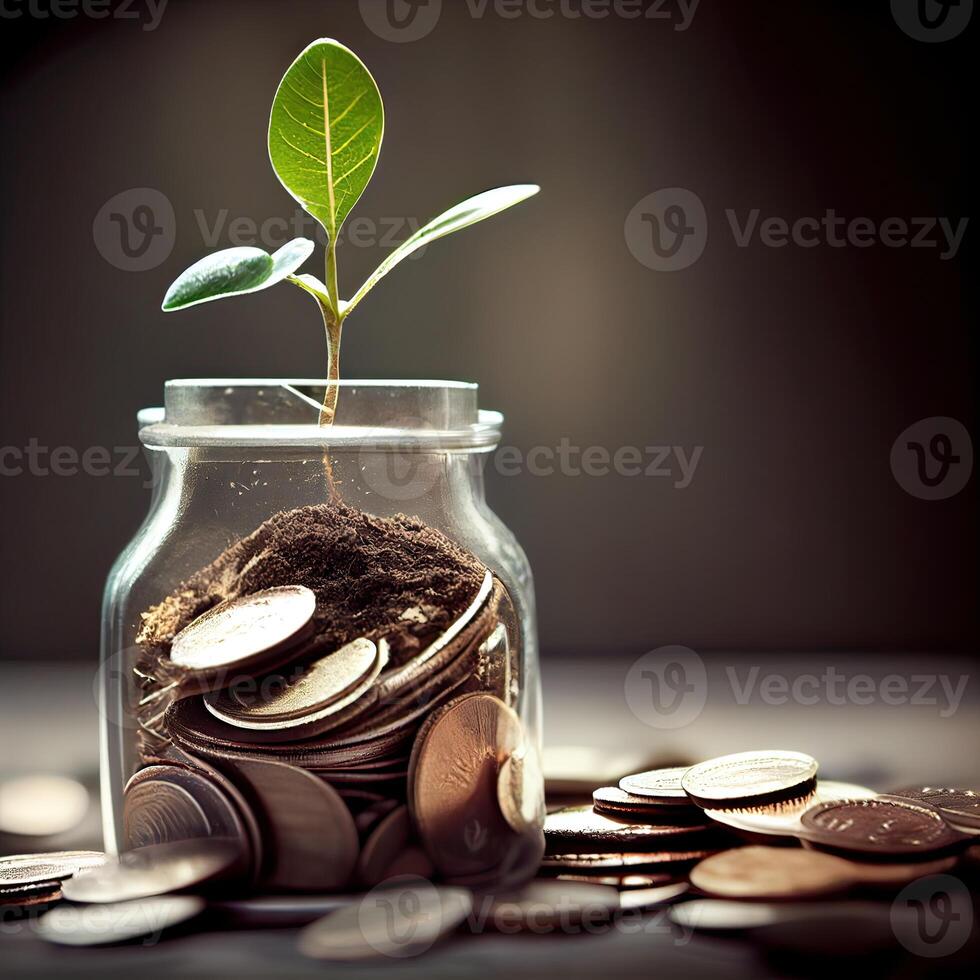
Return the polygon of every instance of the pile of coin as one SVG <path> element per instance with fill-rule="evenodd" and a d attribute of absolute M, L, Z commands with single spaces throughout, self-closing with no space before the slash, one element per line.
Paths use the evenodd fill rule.
<path fill-rule="evenodd" d="M 338 649 L 328 649 L 312 630 L 317 596 L 304 586 L 284 585 L 225 601 L 195 619 L 174 637 L 167 656 L 140 666 L 141 765 L 124 788 L 123 845 L 128 852 L 194 839 L 232 841 L 236 852 L 226 867 L 208 874 L 222 881 L 245 882 L 262 891 L 325 892 L 371 886 L 405 872 L 461 884 L 498 883 L 532 876 L 542 847 L 543 785 L 532 745 L 514 708 L 519 690 L 519 637 L 509 597 L 502 583 L 488 571 L 470 605 L 429 644 L 395 664 L 384 636 L 358 638 Z M 409 608 L 404 617 L 424 615 Z"/>

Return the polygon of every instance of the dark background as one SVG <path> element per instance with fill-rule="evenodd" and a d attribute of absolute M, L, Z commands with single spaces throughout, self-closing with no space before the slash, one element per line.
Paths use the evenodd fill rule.
<path fill-rule="evenodd" d="M 479 381 L 482 405 L 506 412 L 505 443 L 527 450 L 536 445 L 705 447 L 693 483 L 685 490 L 662 478 L 490 476 L 489 501 L 524 544 L 535 570 L 544 656 L 639 652 L 669 642 L 710 649 L 975 651 L 978 638 L 976 482 L 948 501 L 927 502 L 906 494 L 890 473 L 889 452 L 898 433 L 921 417 L 951 415 L 976 433 L 976 333 L 965 275 L 976 230 L 969 225 L 957 258 L 941 262 L 935 249 L 735 246 L 723 212 L 873 217 L 968 216 L 966 141 L 973 113 L 966 73 L 971 32 L 941 45 L 917 42 L 898 29 L 886 2 L 701 2 L 687 31 L 666 20 L 471 17 L 465 2 L 450 0 L 429 36 L 403 45 L 380 39 L 366 27 L 354 0 L 170 0 L 156 31 L 123 19 L 3 19 L 0 263 L 0 446 L 132 446 L 137 408 L 160 402 L 165 378 L 322 374 L 321 326 L 298 291 L 280 289 L 168 318 L 158 310 L 163 291 L 176 274 L 205 251 L 193 211 L 266 220 L 295 210 L 268 164 L 265 136 L 269 106 L 281 73 L 311 38 L 334 35 L 357 51 L 378 79 L 388 114 L 381 163 L 354 216 L 428 218 L 465 196 L 493 185 L 534 179 L 544 192 L 516 211 L 442 243 L 401 268 L 373 293 L 346 330 L 343 371 L 347 377 L 446 377 Z M 95 660 L 103 577 L 145 512 L 149 497 L 137 478 L 0 476 L 0 657 Z M 654 272 L 635 261 L 624 240 L 624 220 L 637 201 L 660 187 L 688 187 L 705 202 L 710 232 L 702 259 L 684 271 Z M 176 209 L 177 245 L 161 266 L 139 273 L 116 269 L 94 247 L 92 221 L 106 200 L 134 186 L 160 189 Z M 342 288 L 349 292 L 386 251 L 344 243 L 340 250 Z"/>

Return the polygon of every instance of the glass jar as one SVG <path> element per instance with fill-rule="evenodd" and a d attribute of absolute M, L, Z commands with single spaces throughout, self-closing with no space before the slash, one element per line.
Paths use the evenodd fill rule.
<path fill-rule="evenodd" d="M 517 541 L 484 502 L 483 463 L 499 442 L 502 415 L 477 409 L 477 385 L 448 382 L 341 381 L 336 423 L 327 428 L 316 425 L 325 383 L 299 380 L 175 380 L 165 385 L 165 406 L 139 413 L 139 437 L 148 454 L 153 480 L 149 514 L 110 572 L 105 594 L 99 691 L 102 718 L 101 773 L 106 849 L 114 853 L 175 838 L 244 834 L 251 882 L 265 891 L 363 887 L 378 883 L 390 869 L 464 883 L 511 883 L 533 875 L 542 852 L 543 784 L 539 769 L 540 705 L 534 602 L 529 565 Z M 313 625 L 274 665 L 261 660 L 202 679 L 170 656 L 176 633 L 186 638 L 207 608 L 246 604 L 282 587 L 310 588 L 317 602 Z M 346 851 L 318 876 L 299 873 L 303 854 L 277 855 L 297 837 L 261 779 L 285 762 L 302 793 L 328 794 L 313 805 L 346 806 L 328 833 L 348 841 Z M 313 685 L 324 663 L 343 664 L 353 641 L 373 641 L 371 668 L 320 698 L 329 724 L 311 724 L 309 698 L 283 723 L 277 696 Z M 137 793 L 134 785 L 172 776 L 174 769 L 193 772 L 183 788 Z M 201 778 L 230 806 L 226 820 L 192 797 Z M 244 716 L 221 713 L 230 696 Z M 378 827 L 387 840 L 369 840 Z"/>

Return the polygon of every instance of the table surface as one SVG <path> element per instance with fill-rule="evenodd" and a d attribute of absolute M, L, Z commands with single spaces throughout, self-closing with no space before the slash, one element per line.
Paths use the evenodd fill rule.
<path fill-rule="evenodd" d="M 676 728 L 654 728 L 647 713 L 629 709 L 623 690 L 632 661 L 612 658 L 550 659 L 543 665 L 545 746 L 590 745 L 607 753 L 696 760 L 743 749 L 785 747 L 815 754 L 826 777 L 864 783 L 881 790 L 912 783 L 980 785 L 977 749 L 980 726 L 980 691 L 972 681 L 972 661 L 933 655 L 740 656 L 707 656 L 704 707 L 690 723 Z M 778 954 L 745 940 L 679 932 L 656 913 L 637 923 L 588 935 L 458 936 L 420 957 L 349 969 L 306 960 L 295 951 L 295 929 L 211 931 L 169 937 L 149 948 L 139 945 L 106 949 L 69 950 L 44 944 L 34 937 L 34 919 L 1 918 L 2 976 L 232 976 L 304 975 L 429 977 L 536 976 L 591 977 L 603 974 L 622 976 L 747 977 L 825 974 L 835 963 L 809 951 L 806 955 Z M 5 748 L 0 776 L 32 771 L 61 771 L 96 786 L 98 721 L 91 669 L 67 664 L 0 664 L 0 737 Z M 975 927 L 964 952 L 940 961 L 913 956 L 898 945 L 862 962 L 862 972 L 880 976 L 928 977 L 940 966 L 947 977 L 976 965 L 980 930 Z M 83 827 L 69 840 L 44 843 L 47 850 L 57 846 L 99 846 L 98 813 L 94 806 Z M 827 937 L 827 953 L 836 952 L 839 938 Z M 899 689 L 889 677 L 905 678 L 905 695 Z M 3 841 L 5 853 L 17 849 Z"/>

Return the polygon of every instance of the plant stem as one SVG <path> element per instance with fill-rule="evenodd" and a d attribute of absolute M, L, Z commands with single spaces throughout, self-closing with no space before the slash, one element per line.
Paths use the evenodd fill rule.
<path fill-rule="evenodd" d="M 324 426 L 332 425 L 335 419 L 337 403 L 339 396 L 339 360 L 342 330 L 342 320 L 321 303 L 321 310 L 323 314 L 328 352 L 328 374 L 323 403 L 319 415 L 319 425 Z"/>

